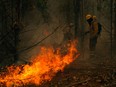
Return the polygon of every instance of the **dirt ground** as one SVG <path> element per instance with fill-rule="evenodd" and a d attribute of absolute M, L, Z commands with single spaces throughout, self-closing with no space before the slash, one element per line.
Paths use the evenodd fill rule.
<path fill-rule="evenodd" d="M 116 66 L 115 59 L 111 59 L 113 60 L 107 58 L 107 60 L 103 58 L 101 58 L 99 62 L 98 60 L 100 59 L 97 58 L 92 59 L 88 59 L 88 61 L 85 61 L 78 58 L 78 59 L 73 62 L 73 63 L 66 67 L 64 71 L 62 72 L 58 72 L 56 75 L 51 81 L 47 82 L 42 82 L 44 83 L 40 86 L 34 86 L 37 87 L 116 87 Z M 32 85 L 31 85 L 27 87 L 32 87 Z"/>
<path fill-rule="evenodd" d="M 100 55 L 99 56 L 99 51 L 94 58 L 90 58 L 86 56 L 85 55 L 84 59 L 81 51 L 80 52 L 81 55 L 73 62 L 64 69 L 64 71 L 60 71 L 53 77 L 51 81 L 44 81 L 41 86 L 37 86 L 30 84 L 32 85 L 25 85 L 20 87 L 116 87 L 116 58 L 111 59 L 110 56 L 104 57 L 106 56 Z M 2 85 L 1 87 L 3 87 Z M 89 57 L 89 54 L 88 55 Z"/>
<path fill-rule="evenodd" d="M 97 61 L 96 63 L 96 59 L 89 59 L 89 62 L 85 61 L 81 61 L 78 59 L 77 59 L 62 72 L 57 73 L 57 75 L 52 79 L 53 80 L 45 84 L 39 87 L 116 87 L 116 65 L 114 60 L 107 59 L 107 62 L 105 59 L 101 59 L 101 61 Z"/>

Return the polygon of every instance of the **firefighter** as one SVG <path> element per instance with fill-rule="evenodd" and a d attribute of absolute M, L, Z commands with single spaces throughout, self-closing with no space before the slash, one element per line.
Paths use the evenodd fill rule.
<path fill-rule="evenodd" d="M 63 36 L 64 34 L 63 40 L 60 45 L 61 45 L 62 49 L 61 47 L 61 52 L 62 54 L 66 54 L 68 52 L 67 48 L 71 46 L 71 41 L 73 40 L 74 36 L 72 32 L 72 29 L 74 25 L 73 23 L 70 23 L 64 27 L 63 30 Z"/>
<path fill-rule="evenodd" d="M 96 19 L 96 16 L 93 16 L 89 14 L 87 16 L 86 14 L 86 19 L 89 25 L 89 31 L 85 32 L 88 33 L 90 33 L 90 40 L 89 44 L 90 52 L 90 57 L 94 57 L 95 55 L 95 50 L 97 42 L 98 36 L 98 23 Z"/>
<path fill-rule="evenodd" d="M 93 21 L 97 21 L 97 18 L 94 14 L 93 19 Z"/>
<path fill-rule="evenodd" d="M 71 23 L 63 29 L 64 37 L 64 41 L 66 41 L 67 42 L 72 40 L 73 38 L 72 29 L 74 25 L 72 24 L 74 23 Z"/>

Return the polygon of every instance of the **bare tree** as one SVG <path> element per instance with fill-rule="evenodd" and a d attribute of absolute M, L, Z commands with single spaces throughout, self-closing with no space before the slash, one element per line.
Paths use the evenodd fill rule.
<path fill-rule="evenodd" d="M 115 47 L 116 41 L 116 0 L 115 0 L 114 5 L 114 19 L 115 17 L 114 22 L 114 48 L 116 49 L 116 45 Z M 116 50 L 114 51 L 116 52 Z"/>
<path fill-rule="evenodd" d="M 79 18 L 80 6 L 80 0 L 73 0 L 74 12 L 74 16 L 75 28 L 75 37 L 79 36 Z"/>

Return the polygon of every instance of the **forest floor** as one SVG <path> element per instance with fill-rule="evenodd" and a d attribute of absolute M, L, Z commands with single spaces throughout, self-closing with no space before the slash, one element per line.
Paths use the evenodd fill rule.
<path fill-rule="evenodd" d="M 109 56 L 106 57 L 98 55 L 97 54 L 95 58 L 86 58 L 87 54 L 84 59 L 82 53 L 81 56 L 78 58 L 72 63 L 65 68 L 64 71 L 60 72 L 58 72 L 52 80 L 48 82 L 42 82 L 44 83 L 40 86 L 36 86 L 32 85 L 24 86 L 22 87 L 116 87 L 116 60 L 115 56 L 112 60 Z"/>
<path fill-rule="evenodd" d="M 116 87 L 116 59 L 111 59 L 113 60 L 106 58 L 108 59 L 101 58 L 100 60 L 97 58 L 93 59 L 88 59 L 88 61 L 78 60 L 80 59 L 75 60 L 74 63 L 73 63 L 62 72 L 57 73 L 57 74 L 52 80 L 52 81 L 46 83 L 40 86 L 41 87 Z"/>

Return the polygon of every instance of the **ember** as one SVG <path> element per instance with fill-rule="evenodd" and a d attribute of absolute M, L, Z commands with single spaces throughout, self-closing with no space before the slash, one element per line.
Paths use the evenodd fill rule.
<path fill-rule="evenodd" d="M 30 64 L 19 66 L 12 66 L 7 68 L 7 72 L 1 73 L 0 76 L 0 86 L 12 87 L 12 86 L 16 87 L 25 85 L 30 84 L 40 85 L 45 81 L 50 81 L 55 75 L 58 71 L 63 71 L 63 70 L 66 66 L 67 65 L 74 61 L 77 57 L 78 59 L 79 54 L 76 48 L 76 41 L 73 41 L 70 46 L 71 47 L 67 48 L 67 52 L 66 55 L 62 55 L 60 51 L 60 50 L 59 48 L 56 52 L 51 46 L 51 48 L 41 47 L 41 51 L 40 52 L 36 57 L 31 60 L 32 63 L 29 65 Z"/>

